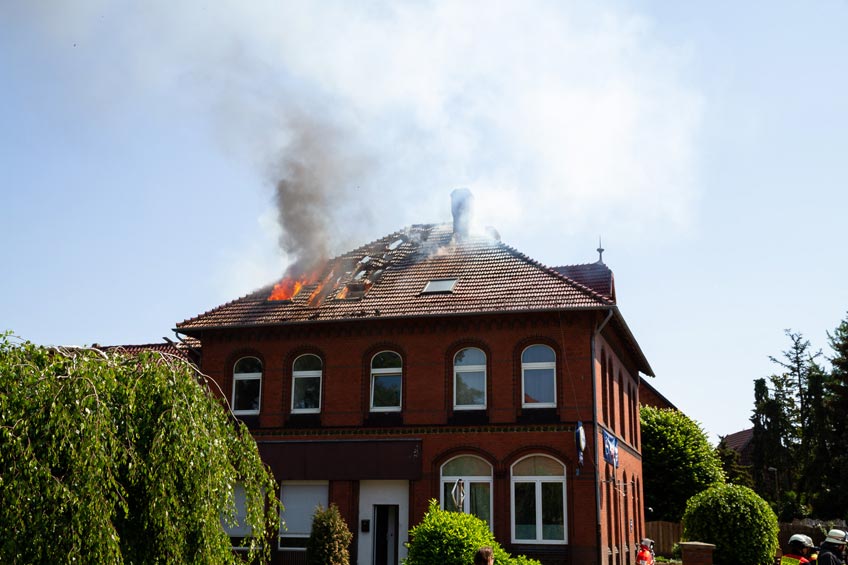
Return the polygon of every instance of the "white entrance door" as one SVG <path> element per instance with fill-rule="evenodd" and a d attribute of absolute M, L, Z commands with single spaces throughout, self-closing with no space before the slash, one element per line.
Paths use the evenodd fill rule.
<path fill-rule="evenodd" d="M 359 516 L 360 524 L 368 523 L 368 531 L 359 530 L 357 565 L 398 565 L 407 555 L 405 544 L 408 540 L 409 516 L 408 492 L 409 488 L 408 481 L 360 481 L 359 504 Z"/>

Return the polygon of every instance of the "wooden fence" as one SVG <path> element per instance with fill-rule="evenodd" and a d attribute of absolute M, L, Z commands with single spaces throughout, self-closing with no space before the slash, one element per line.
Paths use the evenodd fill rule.
<path fill-rule="evenodd" d="M 654 540 L 654 549 L 656 554 L 666 557 L 671 557 L 674 545 L 680 542 L 682 534 L 682 527 L 681 523 L 661 521 L 645 522 L 645 537 Z"/>
<path fill-rule="evenodd" d="M 816 545 L 820 545 L 827 531 L 832 527 L 841 528 L 845 527 L 844 522 L 840 521 L 835 522 L 823 522 L 811 520 L 806 520 L 789 523 L 779 523 L 778 546 L 778 557 L 782 554 L 781 552 L 786 546 L 791 535 L 800 533 L 810 535 Z M 659 521 L 645 522 L 645 536 L 655 541 L 655 554 L 671 558 L 674 544 L 679 543 L 682 536 L 682 525 L 679 523 Z"/>

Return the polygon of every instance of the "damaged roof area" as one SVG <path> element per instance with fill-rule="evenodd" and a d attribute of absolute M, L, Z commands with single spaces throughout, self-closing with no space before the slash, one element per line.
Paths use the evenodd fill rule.
<path fill-rule="evenodd" d="M 203 329 L 275 325 L 298 322 L 341 320 L 381 317 L 400 317 L 563 309 L 608 308 L 616 304 L 608 286 L 593 287 L 594 279 L 573 279 L 560 270 L 547 267 L 490 236 L 467 235 L 458 239 L 450 224 L 419 224 L 401 230 L 328 261 L 287 300 L 270 300 L 274 284 L 177 324 L 177 329 L 189 335 Z M 433 281 L 454 281 L 449 291 L 435 292 L 426 290 Z"/>

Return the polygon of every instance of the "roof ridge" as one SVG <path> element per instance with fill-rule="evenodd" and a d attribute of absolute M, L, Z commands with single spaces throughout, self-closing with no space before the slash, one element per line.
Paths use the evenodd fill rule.
<path fill-rule="evenodd" d="M 602 266 L 608 270 L 610 270 L 608 266 L 604 263 L 599 261 L 584 263 L 580 263 L 564 265 L 559 265 L 552 268 L 557 269 L 561 268 L 582 267 L 587 267 Z"/>
<path fill-rule="evenodd" d="M 574 285 L 577 289 L 582 291 L 592 297 L 601 299 L 606 305 L 615 305 L 610 299 L 587 286 L 555 270 L 554 268 L 544 264 L 539 261 L 528 256 L 515 248 L 504 243 L 501 241 L 496 242 L 511 252 L 514 256 L 542 269 L 555 277 L 569 282 Z"/>

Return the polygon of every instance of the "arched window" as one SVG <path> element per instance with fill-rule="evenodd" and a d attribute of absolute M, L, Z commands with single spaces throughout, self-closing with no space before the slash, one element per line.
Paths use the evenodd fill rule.
<path fill-rule="evenodd" d="M 553 349 L 544 345 L 531 345 L 522 352 L 522 408 L 541 408 L 556 407 L 556 381 L 555 377 L 556 357 Z"/>
<path fill-rule="evenodd" d="M 445 463 L 441 469 L 441 508 L 450 511 L 459 511 L 475 515 L 489 524 L 492 529 L 492 481 L 493 473 L 491 465 L 478 457 L 467 455 L 463 455 L 454 458 Z"/>
<path fill-rule="evenodd" d="M 457 352 L 454 358 L 454 410 L 486 409 L 486 354 L 478 348 L 466 348 Z"/>
<path fill-rule="evenodd" d="M 566 514 L 565 466 L 554 458 L 541 455 L 533 455 L 520 460 L 511 467 L 512 542 L 517 543 L 562 544 L 567 543 Z"/>
<path fill-rule="evenodd" d="M 298 357 L 293 363 L 292 384 L 292 402 L 291 409 L 292 413 L 319 413 L 321 408 L 322 371 L 323 367 L 322 361 L 318 356 L 311 354 L 306 354 Z"/>
<path fill-rule="evenodd" d="M 245 357 L 238 360 L 234 367 L 234 372 L 232 398 L 232 412 L 237 415 L 255 415 L 260 413 L 262 370 L 262 363 L 257 357 Z"/>
<path fill-rule="evenodd" d="M 400 355 L 391 351 L 383 351 L 373 357 L 371 363 L 371 399 L 370 410 L 376 412 L 401 411 L 402 387 L 402 361 Z"/>

